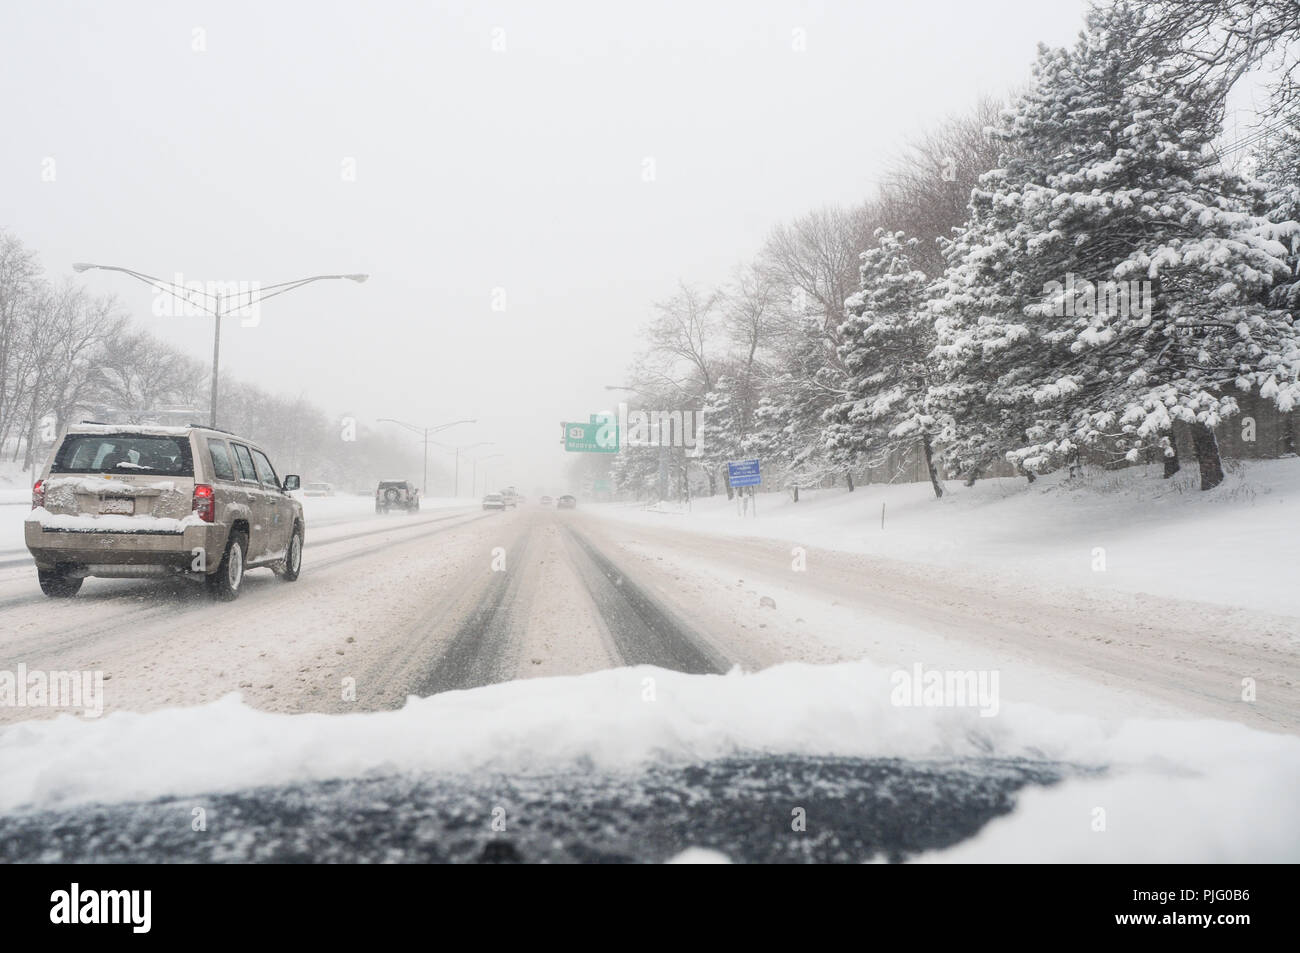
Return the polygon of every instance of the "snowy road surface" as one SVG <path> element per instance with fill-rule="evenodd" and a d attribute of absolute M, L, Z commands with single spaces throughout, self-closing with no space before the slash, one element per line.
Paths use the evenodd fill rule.
<path fill-rule="evenodd" d="M 1132 593 L 1076 590 L 1014 575 L 997 580 L 956 567 L 935 568 L 871 555 L 806 549 L 806 569 L 793 569 L 790 544 L 773 540 L 706 536 L 605 518 L 591 510 L 557 511 L 530 505 L 502 513 L 458 505 L 380 517 L 341 502 L 309 522 L 302 578 L 286 585 L 265 569 L 250 573 L 238 602 L 216 604 L 194 583 L 91 579 L 71 601 L 51 601 L 40 594 L 30 560 L 0 561 L 0 670 L 103 671 L 105 712 L 208 703 L 237 690 L 255 708 L 279 712 L 353 712 L 400 708 L 407 698 L 537 676 L 574 674 L 643 663 L 689 673 L 755 671 L 784 661 L 832 662 L 863 658 L 905 670 L 916 664 L 999 672 L 1001 697 L 1098 715 L 1203 716 L 1295 733 L 1300 727 L 1300 618 Z M 52 715 L 52 709 L 0 707 L 0 723 Z M 1255 679 L 1256 699 L 1243 703 L 1241 682 Z"/>

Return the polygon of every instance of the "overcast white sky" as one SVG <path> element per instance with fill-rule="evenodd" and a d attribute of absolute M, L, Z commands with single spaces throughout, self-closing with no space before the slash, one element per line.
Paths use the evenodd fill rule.
<path fill-rule="evenodd" d="M 43 3 L 9 4 L 0 41 L 5 147 L 0 153 L 0 223 L 39 253 L 51 278 L 65 276 L 73 260 L 117 264 L 161 276 L 271 283 L 320 272 L 369 272 L 368 284 L 322 283 L 267 302 L 256 329 L 224 324 L 222 372 L 309 397 L 333 413 L 428 423 L 477 415 L 480 424 L 447 432 L 448 439 L 497 441 L 523 488 L 560 476 L 564 462 L 556 426 L 617 401 L 602 385 L 621 383 L 653 301 L 669 295 L 677 279 L 716 284 L 755 252 L 773 224 L 824 203 L 862 201 L 903 140 L 936 120 L 1027 81 L 1037 42 L 1068 44 L 1082 25 L 1083 0 L 758 2 L 242 3 Z M 140 323 L 202 359 L 210 359 L 211 319 L 153 317 L 150 289 L 122 275 L 87 274 L 92 290 L 115 294 Z M 492 311 L 494 288 L 505 289 L 507 309 Z M 647 157 L 654 158 L 656 181 L 641 181 Z M 42 182 L 43 163 L 52 156 L 57 178 Z M 806 37 L 806 51 L 792 49 L 796 28 Z M 355 182 L 341 174 L 348 159 L 355 161 Z"/>

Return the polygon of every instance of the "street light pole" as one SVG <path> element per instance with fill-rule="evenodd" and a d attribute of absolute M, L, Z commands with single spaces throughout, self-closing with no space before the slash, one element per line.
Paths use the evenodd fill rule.
<path fill-rule="evenodd" d="M 213 362 L 211 376 L 211 386 L 209 427 L 215 429 L 217 421 L 218 381 L 221 320 L 221 297 L 217 295 L 214 311 L 214 329 Z"/>
<path fill-rule="evenodd" d="M 477 497 L 477 463 L 481 460 L 485 462 L 489 460 L 496 459 L 505 456 L 505 454 L 499 453 L 480 458 L 471 458 L 473 462 L 472 477 L 472 494 Z M 486 493 L 486 467 L 485 470 L 485 484 L 484 489 Z"/>
<path fill-rule="evenodd" d="M 80 262 L 72 264 L 74 272 L 80 273 L 90 270 L 119 271 L 148 284 L 156 290 L 165 292 L 193 307 L 214 317 L 213 365 L 211 375 L 211 386 L 209 426 L 215 428 L 217 420 L 219 357 L 223 296 L 219 293 L 194 290 L 125 267 Z M 248 292 L 247 301 L 240 307 L 250 307 L 268 299 L 317 281 L 345 279 L 358 283 L 364 283 L 369 276 L 365 274 L 341 274 L 337 275 L 318 275 L 279 283 Z M 213 300 L 213 306 L 206 307 L 194 301 L 194 295 Z M 239 298 L 245 297 L 241 291 Z"/>
<path fill-rule="evenodd" d="M 432 441 L 435 445 L 447 450 L 453 451 L 455 456 L 454 491 L 454 498 L 459 498 L 459 458 L 461 451 L 471 450 L 480 447 L 493 445 L 493 441 L 482 441 L 470 444 L 450 446 L 436 441 Z"/>
<path fill-rule="evenodd" d="M 424 447 L 424 468 L 421 494 L 427 497 L 428 448 L 430 441 L 430 435 L 463 423 L 476 423 L 477 419 L 463 419 L 431 427 L 421 427 L 390 418 L 379 418 L 377 422 L 389 422 L 422 435 Z"/>

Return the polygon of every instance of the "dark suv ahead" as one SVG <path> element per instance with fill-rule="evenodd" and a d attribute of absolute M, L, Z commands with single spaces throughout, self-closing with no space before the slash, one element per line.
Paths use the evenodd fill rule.
<path fill-rule="evenodd" d="M 300 477 L 291 474 L 281 481 L 265 452 L 254 443 L 229 433 L 209 428 L 81 424 L 68 429 L 33 488 L 32 510 L 25 522 L 25 541 L 36 562 L 41 589 L 52 598 L 76 595 L 86 576 L 129 577 L 181 575 L 204 579 L 215 597 L 228 601 L 238 597 L 245 570 L 265 565 L 286 581 L 299 578 L 305 528 L 301 503 L 289 494 L 300 487 Z"/>
<path fill-rule="evenodd" d="M 407 481 L 386 480 L 379 483 L 375 495 L 375 513 L 386 513 L 393 509 L 402 509 L 410 513 L 418 512 L 420 505 L 419 490 L 411 483 Z"/>

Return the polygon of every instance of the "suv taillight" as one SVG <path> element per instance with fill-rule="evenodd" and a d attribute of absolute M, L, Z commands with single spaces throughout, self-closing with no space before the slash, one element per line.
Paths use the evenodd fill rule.
<path fill-rule="evenodd" d="M 32 494 L 32 509 L 43 507 L 45 494 L 44 480 L 37 480 L 33 487 Z"/>
<path fill-rule="evenodd" d="M 193 512 L 198 514 L 202 521 L 210 523 L 214 522 L 215 511 L 213 486 L 196 483 L 193 493 Z"/>

